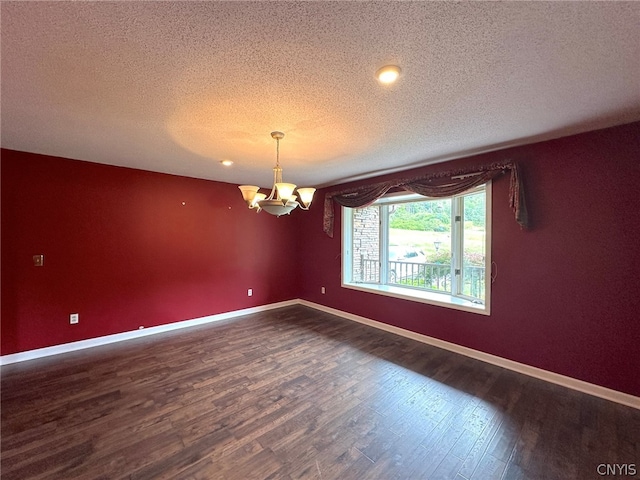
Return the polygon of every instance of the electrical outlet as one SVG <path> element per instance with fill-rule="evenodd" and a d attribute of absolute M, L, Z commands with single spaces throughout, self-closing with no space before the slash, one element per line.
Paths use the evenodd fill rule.
<path fill-rule="evenodd" d="M 248 293 L 247 293 L 249 297 L 252 296 L 253 292 L 252 289 L 248 289 Z"/>
<path fill-rule="evenodd" d="M 40 255 L 42 254 L 38 255 L 35 255 L 33 256 L 34 266 L 41 267 L 43 266 L 44 260 L 44 255 Z"/>
<path fill-rule="evenodd" d="M 323 285 L 321 288 L 321 294 L 325 294 L 326 292 L 325 288 Z"/>
<path fill-rule="evenodd" d="M 79 323 L 79 314 L 75 313 L 74 314 L 70 314 L 70 324 L 75 324 Z"/>

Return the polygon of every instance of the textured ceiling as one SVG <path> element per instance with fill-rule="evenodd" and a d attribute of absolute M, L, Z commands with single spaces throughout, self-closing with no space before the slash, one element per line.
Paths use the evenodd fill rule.
<path fill-rule="evenodd" d="M 2 147 L 235 183 L 271 184 L 271 168 L 275 163 L 275 144 L 269 133 L 275 129 L 286 133 L 279 150 L 285 180 L 304 186 L 320 186 L 549 138 L 640 120 L 640 2 L 464 2 L 1 2 Z M 403 74 L 395 85 L 383 87 L 373 77 L 378 67 L 391 63 L 401 66 Z M 224 158 L 236 162 L 230 169 L 218 164 Z"/>

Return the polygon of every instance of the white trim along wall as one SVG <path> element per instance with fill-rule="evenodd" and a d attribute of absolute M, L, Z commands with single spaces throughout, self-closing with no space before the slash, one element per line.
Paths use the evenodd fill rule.
<path fill-rule="evenodd" d="M 640 397 L 621 392 L 503 358 L 397 327 L 305 300 L 296 299 L 214 315 L 153 327 L 49 347 L 8 355 L 0 356 L 0 366 L 94 347 L 155 334 L 228 319 L 294 305 L 302 305 L 411 339 L 523 374 L 634 408 L 640 409 Z"/>
<path fill-rule="evenodd" d="M 290 300 L 261 306 L 244 309 L 188 320 L 142 329 L 99 337 L 27 351 L 8 355 L 0 356 L 0 366 L 70 352 L 142 337 L 175 330 L 233 318 L 278 308 L 300 304 L 299 300 Z"/>

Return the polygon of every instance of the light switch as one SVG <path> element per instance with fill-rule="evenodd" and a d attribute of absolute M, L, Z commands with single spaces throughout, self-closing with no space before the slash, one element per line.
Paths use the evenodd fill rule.
<path fill-rule="evenodd" d="M 34 255 L 33 257 L 34 265 L 39 267 L 43 266 L 44 260 L 44 255 Z"/>

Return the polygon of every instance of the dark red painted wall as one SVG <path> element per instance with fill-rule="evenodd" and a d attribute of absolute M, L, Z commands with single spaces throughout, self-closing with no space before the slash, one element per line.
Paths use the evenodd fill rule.
<path fill-rule="evenodd" d="M 277 218 L 247 210 L 235 185 L 18 152 L 2 149 L 1 165 L 2 185 L 2 355 L 179 321 L 291 299 L 298 298 L 296 233 L 293 216 Z M 34 254 L 45 254 L 44 267 L 33 267 Z M 80 324 L 69 325 L 70 313 L 80 313 Z M 247 288 L 253 288 L 254 297 L 247 297 Z"/>
<path fill-rule="evenodd" d="M 336 234 L 332 240 L 322 233 L 321 208 L 314 208 L 309 215 L 300 217 L 301 229 L 310 233 L 304 243 L 301 298 L 519 362 L 624 392 L 640 396 L 640 271 L 639 267 L 640 223 L 640 122 L 618 127 L 467 158 L 446 164 L 446 168 L 511 159 L 519 161 L 523 167 L 533 227 L 531 231 L 521 231 L 508 204 L 508 179 L 504 176 L 493 183 L 492 259 L 497 263 L 497 277 L 492 289 L 491 316 L 485 316 L 340 288 L 340 214 L 336 218 Z M 423 172 L 444 167 L 440 165 L 417 170 Z M 325 192 L 320 191 L 316 202 L 321 203 Z M 320 294 L 321 285 L 326 287 L 326 295 Z M 326 191 L 347 187 L 341 184 Z"/>
<path fill-rule="evenodd" d="M 335 239 L 322 233 L 322 191 L 318 192 L 311 211 L 279 219 L 247 210 L 235 185 L 2 150 L 2 355 L 115 333 L 296 298 L 302 298 L 512 360 L 640 396 L 639 248 L 640 122 L 613 128 L 458 160 L 445 165 L 449 168 L 513 158 L 523 165 L 533 229 L 521 232 L 508 205 L 508 178 L 493 182 L 493 258 L 499 270 L 492 291 L 492 314 L 488 317 L 340 288 L 340 217 L 338 209 Z M 45 267 L 33 267 L 32 254 L 45 254 Z M 80 324 L 69 325 L 68 315 L 80 312 Z M 275 270 L 276 263 L 287 268 L 286 276 Z M 246 297 L 246 288 L 254 288 L 254 297 Z M 327 288 L 326 296 L 319 293 L 321 285 Z M 418 170 L 440 169 L 442 165 Z"/>

